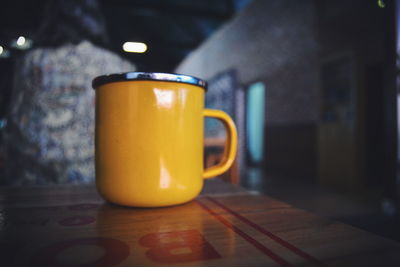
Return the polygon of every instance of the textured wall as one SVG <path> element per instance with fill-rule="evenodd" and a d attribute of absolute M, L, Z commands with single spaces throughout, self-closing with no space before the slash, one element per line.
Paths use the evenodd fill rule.
<path fill-rule="evenodd" d="M 184 60 L 177 68 L 176 72 L 202 77 L 209 80 L 226 71 L 235 70 L 236 78 L 240 86 L 245 89 L 252 83 L 260 81 L 264 82 L 266 87 L 265 120 L 265 143 L 264 165 L 267 170 L 286 175 L 301 176 L 310 180 L 315 177 L 316 163 L 316 149 L 315 124 L 318 119 L 319 109 L 318 98 L 318 45 L 316 39 L 316 8 L 313 0 L 256 0 L 223 27 Z M 240 148 L 241 154 L 245 154 L 242 139 Z M 239 133 L 245 133 L 244 129 L 239 129 Z"/>
<path fill-rule="evenodd" d="M 317 46 L 314 27 L 315 13 L 313 1 L 309 0 L 266 0 L 255 1 L 222 28 L 183 61 L 177 68 L 177 72 L 198 76 L 209 80 L 218 73 L 231 69 L 236 69 L 239 83 L 245 86 L 252 82 L 265 81 L 267 91 L 266 102 L 266 124 L 275 124 L 308 123 L 317 121 L 318 108 L 317 103 L 318 96 L 317 91 L 318 80 L 317 73 Z"/>

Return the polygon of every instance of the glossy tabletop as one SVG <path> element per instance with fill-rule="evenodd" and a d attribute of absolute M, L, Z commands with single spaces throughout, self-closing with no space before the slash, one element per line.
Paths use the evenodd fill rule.
<path fill-rule="evenodd" d="M 266 196 L 247 193 L 242 189 L 218 180 L 208 180 L 205 185 L 202 195 L 192 202 L 173 207 L 145 209 L 122 207 L 106 203 L 102 200 L 93 186 L 15 187 L 0 187 L 0 266 L 174 266 L 400 266 L 400 244 L 341 223 L 335 222 L 312 214 Z"/>

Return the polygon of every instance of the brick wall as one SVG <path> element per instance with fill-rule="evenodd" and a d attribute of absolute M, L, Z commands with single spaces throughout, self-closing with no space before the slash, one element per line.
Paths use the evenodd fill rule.
<path fill-rule="evenodd" d="M 317 64 L 318 48 L 316 40 L 315 19 L 315 7 L 312 0 L 261 0 L 255 1 L 223 27 L 184 60 L 177 68 L 176 72 L 192 75 L 207 79 L 211 79 L 219 73 L 232 69 L 236 71 L 238 83 L 244 88 L 253 82 L 264 81 L 266 88 L 266 128 L 265 138 L 266 142 L 265 165 L 267 169 L 277 169 L 290 174 L 312 177 L 315 169 L 315 124 L 318 117 L 318 81 Z M 290 145 L 295 141 L 305 145 Z"/>
<path fill-rule="evenodd" d="M 298 1 L 294 0 L 272 0 L 266 1 L 260 0 L 254 2 L 230 22 L 223 27 L 182 62 L 177 68 L 177 72 L 200 76 L 206 79 L 210 79 L 217 73 L 230 69 L 236 69 L 239 82 L 244 85 L 260 80 L 265 82 L 267 89 L 267 102 L 266 109 L 267 123 L 277 123 L 308 122 L 316 120 L 317 98 L 317 86 L 316 65 L 318 52 L 314 27 L 315 10 L 311 0 Z"/>

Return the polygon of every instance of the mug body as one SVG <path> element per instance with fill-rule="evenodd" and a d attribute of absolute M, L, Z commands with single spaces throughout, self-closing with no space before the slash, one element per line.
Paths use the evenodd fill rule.
<path fill-rule="evenodd" d="M 108 81 L 95 84 L 96 92 L 96 134 L 95 138 L 96 172 L 96 184 L 99 192 L 106 200 L 121 205 L 141 207 L 156 207 L 173 205 L 186 202 L 196 197 L 201 191 L 203 184 L 203 128 L 204 88 L 198 85 L 173 81 L 129 79 L 125 80 L 117 79 Z"/>

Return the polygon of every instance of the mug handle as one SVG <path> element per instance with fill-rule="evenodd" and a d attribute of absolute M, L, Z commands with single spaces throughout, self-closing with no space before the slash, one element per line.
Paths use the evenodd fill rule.
<path fill-rule="evenodd" d="M 219 175 L 223 173 L 229 169 L 232 165 L 235 159 L 236 154 L 237 150 L 237 132 L 236 127 L 231 117 L 226 113 L 220 110 L 208 109 L 204 109 L 203 114 L 204 117 L 210 117 L 215 118 L 219 120 L 223 123 L 227 130 L 227 138 L 223 156 L 221 162 L 214 166 L 212 166 L 204 170 L 203 177 L 205 179 L 214 177 Z"/>

